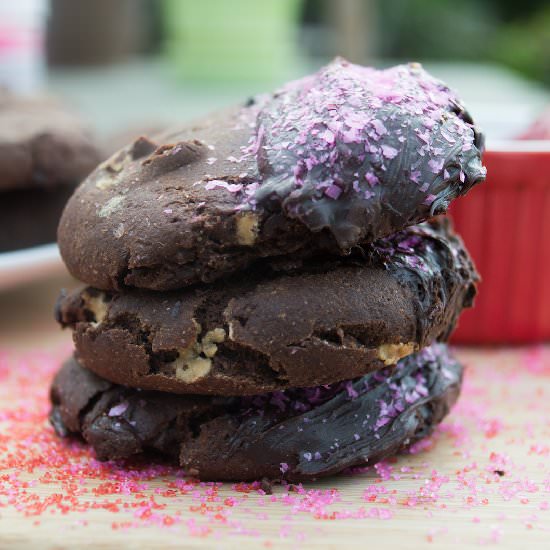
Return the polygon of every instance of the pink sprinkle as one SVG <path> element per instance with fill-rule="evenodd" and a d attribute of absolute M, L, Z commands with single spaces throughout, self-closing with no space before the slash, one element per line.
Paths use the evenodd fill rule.
<path fill-rule="evenodd" d="M 281 463 L 280 464 L 280 470 L 282 474 L 286 473 L 289 469 L 289 465 L 285 462 Z"/>
<path fill-rule="evenodd" d="M 524 361 L 526 369 L 533 375 L 550 375 L 550 352 L 542 346 L 534 346 L 534 347 L 526 351 L 524 355 Z"/>

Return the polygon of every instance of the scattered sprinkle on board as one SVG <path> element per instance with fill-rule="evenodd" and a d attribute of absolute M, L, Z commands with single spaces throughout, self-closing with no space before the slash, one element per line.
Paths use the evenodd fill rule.
<path fill-rule="evenodd" d="M 65 344 L 55 351 L 0 351 L 0 547 L 41 547 L 70 548 L 126 544 L 135 548 L 210 547 L 364 547 L 368 539 L 389 548 L 415 547 L 429 543 L 429 548 L 459 548 L 491 545 L 500 548 L 534 547 L 548 548 L 550 539 L 550 347 L 505 350 L 457 350 L 467 366 L 466 381 L 459 404 L 433 437 L 416 446 L 415 452 L 365 470 L 303 486 L 258 483 L 248 484 L 199 483 L 172 466 L 142 462 L 99 463 L 81 442 L 60 442 L 47 423 L 49 381 L 69 348 Z"/>

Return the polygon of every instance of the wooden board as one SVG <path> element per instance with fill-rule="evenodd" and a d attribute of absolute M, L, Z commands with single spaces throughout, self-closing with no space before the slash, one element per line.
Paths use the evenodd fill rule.
<path fill-rule="evenodd" d="M 47 386 L 58 361 L 70 351 L 69 334 L 59 332 L 38 306 L 25 324 L 22 311 L 8 322 L 5 315 L 13 298 L 0 298 L 0 488 L 0 548 L 105 548 L 122 545 L 135 548 L 230 547 L 270 548 L 295 547 L 454 548 L 486 546 L 550 548 L 550 348 L 457 351 L 468 367 L 464 393 L 457 407 L 420 453 L 401 457 L 370 472 L 333 478 L 292 491 L 276 485 L 271 496 L 252 486 L 196 484 L 174 470 L 162 473 L 97 464 L 84 446 L 60 444 L 47 423 Z M 28 291 L 27 302 L 36 306 L 37 302 Z"/>

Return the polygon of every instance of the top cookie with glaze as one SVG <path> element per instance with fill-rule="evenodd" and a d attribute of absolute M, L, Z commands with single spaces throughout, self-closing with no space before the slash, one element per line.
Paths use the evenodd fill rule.
<path fill-rule="evenodd" d="M 482 136 L 454 93 L 415 64 L 379 70 L 357 66 L 338 59 L 315 74 L 289 84 L 273 94 L 250 101 L 246 106 L 215 114 L 179 130 L 150 139 L 140 138 L 98 167 L 71 198 L 60 224 L 59 239 L 62 255 L 73 275 L 90 285 L 107 290 L 133 287 L 166 290 L 212 280 L 246 267 L 259 258 L 309 254 L 320 251 L 341 255 L 358 245 L 365 244 L 446 210 L 452 199 L 463 194 L 486 177 L 481 161 Z"/>

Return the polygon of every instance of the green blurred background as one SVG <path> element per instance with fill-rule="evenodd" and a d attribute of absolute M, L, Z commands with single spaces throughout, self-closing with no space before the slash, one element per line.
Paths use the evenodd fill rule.
<path fill-rule="evenodd" d="M 356 62 L 380 66 L 411 60 L 424 62 L 429 70 L 455 87 L 492 136 L 511 137 L 536 117 L 549 100 L 550 74 L 550 1 L 544 0 L 278 0 L 51 0 L 47 38 L 48 74 L 47 87 L 55 94 L 67 98 L 94 121 L 100 133 L 161 127 L 240 100 L 251 94 L 269 90 L 286 80 L 311 72 L 337 54 Z"/>
<path fill-rule="evenodd" d="M 49 40 L 51 62 L 55 65 L 96 64 L 112 62 L 133 54 L 168 54 L 188 77 L 214 79 L 276 79 L 295 68 L 299 58 L 328 58 L 340 54 L 360 63 L 383 59 L 451 60 L 494 61 L 550 85 L 550 2 L 546 0 L 319 0 L 97 0 L 52 0 Z"/>

